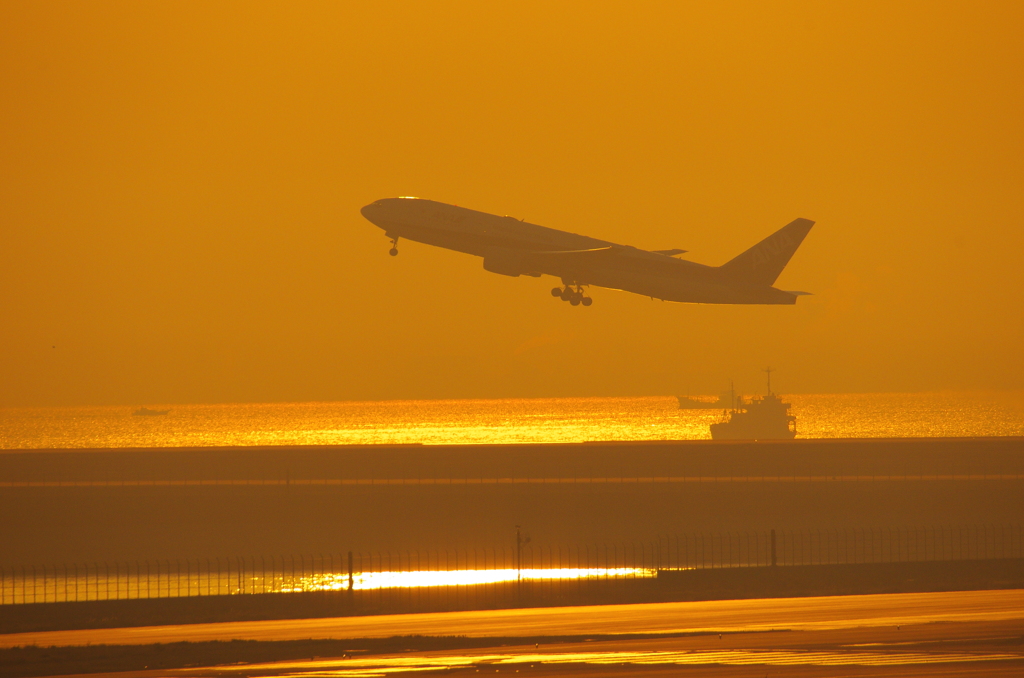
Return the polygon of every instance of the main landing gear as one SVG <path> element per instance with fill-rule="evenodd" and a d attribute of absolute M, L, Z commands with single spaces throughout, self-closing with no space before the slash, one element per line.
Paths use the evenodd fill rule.
<path fill-rule="evenodd" d="M 571 285 L 567 284 L 562 288 L 556 287 L 551 290 L 551 296 L 559 298 L 564 301 L 568 301 L 573 306 L 583 305 L 588 308 L 593 302 L 592 298 L 585 296 L 581 285 L 577 284 Z"/>

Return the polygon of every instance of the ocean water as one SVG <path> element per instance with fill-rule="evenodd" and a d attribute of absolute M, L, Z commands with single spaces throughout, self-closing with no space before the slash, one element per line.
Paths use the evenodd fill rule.
<path fill-rule="evenodd" d="M 522 399 L 220 404 L 146 404 L 153 409 L 170 409 L 167 416 L 132 416 L 133 407 L 0 408 L 0 449 L 165 447 L 184 446 L 321 445 L 330 444 L 484 444 L 543 443 L 621 440 L 681 440 L 710 438 L 709 425 L 723 417 L 722 410 L 680 410 L 674 397 L 607 397 Z M 968 392 L 845 394 L 794 394 L 783 397 L 793 407 L 799 438 L 1024 436 L 1024 391 L 1005 392 Z"/>

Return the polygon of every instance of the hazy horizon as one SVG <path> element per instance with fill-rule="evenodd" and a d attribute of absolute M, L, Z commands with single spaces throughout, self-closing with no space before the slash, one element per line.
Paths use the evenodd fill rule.
<path fill-rule="evenodd" d="M 439 7 L 386 2 L 357 7 L 344 4 L 6 3 L 0 7 L 0 287 L 0 406 L 414 400 L 718 393 L 731 376 L 755 393 L 769 364 L 782 393 L 897 393 L 1011 390 L 1024 386 L 1024 197 L 1024 77 L 1023 6 L 1014 3 L 872 2 L 841 6 L 806 3 L 647 4 L 590 9 L 536 2 L 502 7 L 459 1 Z M 647 249 L 684 248 L 688 260 L 718 266 L 799 216 L 817 222 L 776 285 L 815 293 L 788 307 L 682 305 L 593 288 L 594 307 L 573 309 L 548 295 L 556 279 L 510 278 L 483 271 L 480 259 L 406 241 L 393 259 L 385 236 L 358 213 L 367 202 L 398 195 L 420 196 Z"/>
<path fill-rule="evenodd" d="M 697 398 L 714 398 L 729 389 L 702 392 L 679 390 L 672 392 L 638 394 L 614 393 L 591 395 L 551 395 L 498 397 L 408 398 L 314 400 L 269 400 L 253 401 L 247 400 L 225 401 L 131 401 L 96 403 L 69 403 L 54 405 L 1 405 L 0 411 L 19 409 L 102 408 L 152 406 L 226 405 L 292 405 L 344 403 L 349 404 L 372 403 L 437 402 L 480 402 L 607 399 L 634 398 L 674 398 L 678 396 L 689 396 Z M 917 391 L 880 391 L 804 392 L 777 389 L 773 383 L 773 393 L 783 396 L 845 395 L 856 396 L 881 395 L 885 396 L 918 395 L 958 395 L 968 397 L 974 395 L 985 395 L 990 396 L 1002 394 L 1020 396 L 1024 393 L 1024 389 L 936 389 Z M 735 388 L 737 396 L 757 396 L 765 394 L 764 387 L 751 386 L 750 388 Z"/>

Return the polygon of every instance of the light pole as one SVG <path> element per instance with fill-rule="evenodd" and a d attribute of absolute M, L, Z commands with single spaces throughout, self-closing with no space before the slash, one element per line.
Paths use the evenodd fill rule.
<path fill-rule="evenodd" d="M 530 537 L 528 536 L 523 537 L 520 525 L 516 525 L 516 558 L 517 582 L 521 582 L 521 556 L 522 546 L 530 541 Z"/>

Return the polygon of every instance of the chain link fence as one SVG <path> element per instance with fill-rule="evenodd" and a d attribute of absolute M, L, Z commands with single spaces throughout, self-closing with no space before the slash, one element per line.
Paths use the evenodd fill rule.
<path fill-rule="evenodd" d="M 193 558 L 0 567 L 0 605 L 85 601 L 312 592 L 507 586 L 526 582 L 587 581 L 654 578 L 661 571 L 706 569 L 1024 558 L 1021 524 L 955 526 L 704 532 L 680 534 L 649 541 L 606 544 L 546 546 L 531 543 L 486 549 L 445 549 L 312 554 Z"/>

